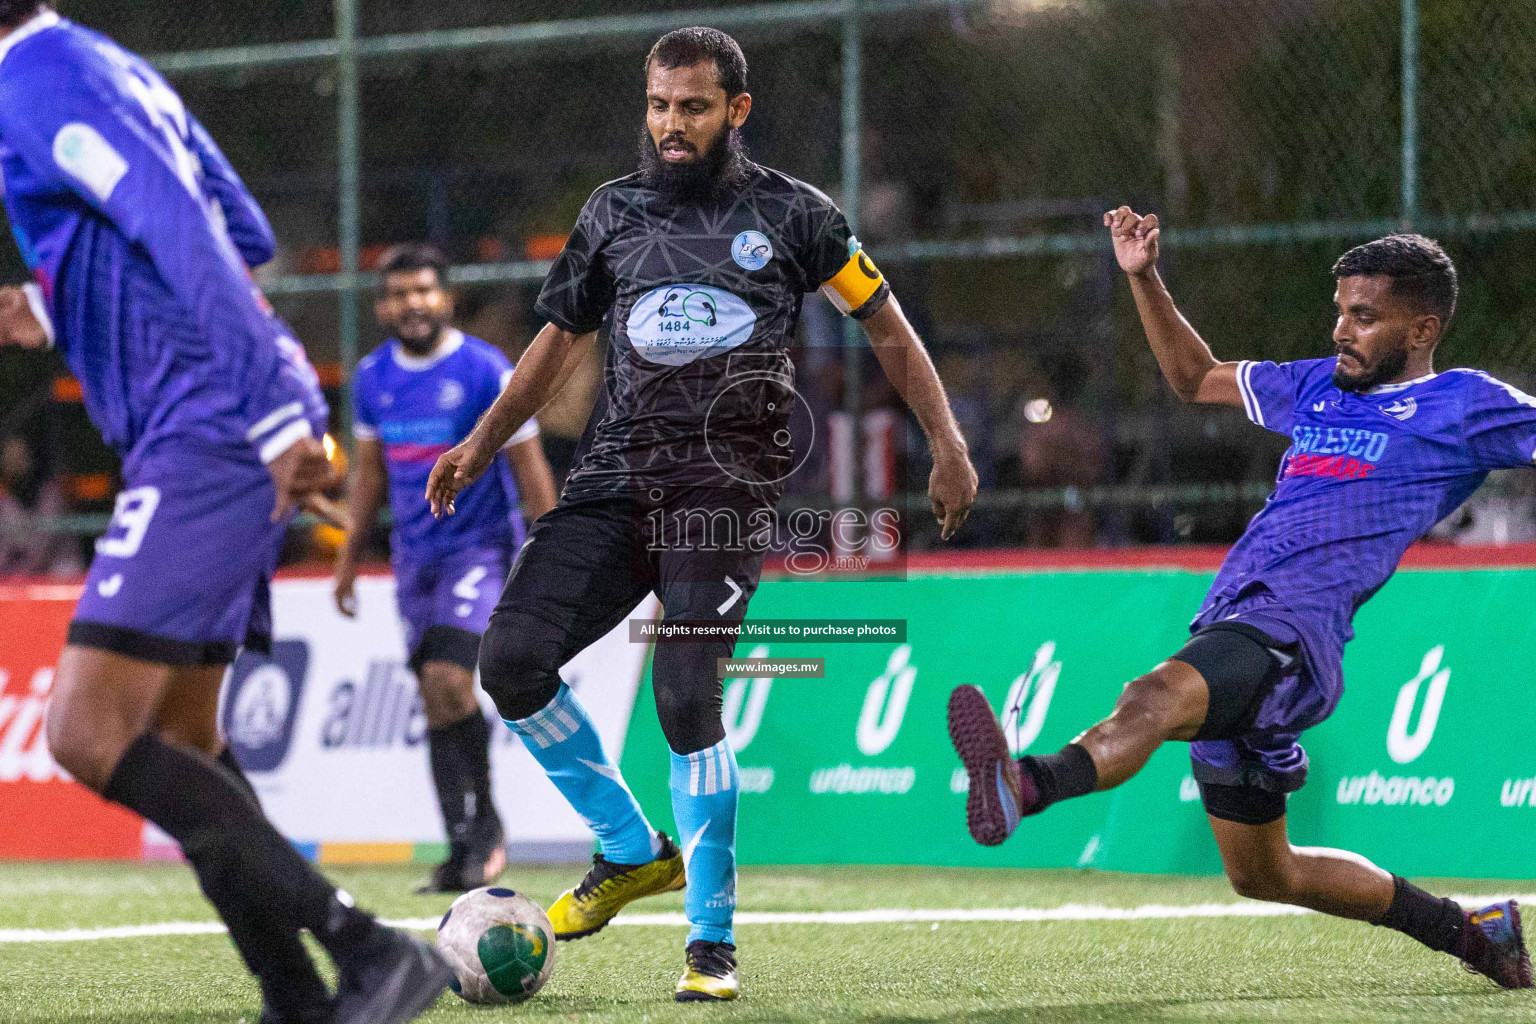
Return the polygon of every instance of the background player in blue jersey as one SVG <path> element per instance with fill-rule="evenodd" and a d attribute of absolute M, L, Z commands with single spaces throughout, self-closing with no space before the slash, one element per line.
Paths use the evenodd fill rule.
<path fill-rule="evenodd" d="M 379 321 L 394 336 L 362 360 L 353 379 L 355 455 L 347 536 L 336 557 L 335 597 L 342 614 L 355 615 L 356 560 L 387 493 L 394 524 L 391 547 L 400 615 L 406 625 L 408 660 L 419 681 L 428 728 L 429 759 L 449 842 L 448 858 L 436 867 L 425 891 L 466 891 L 489 883 L 505 866 L 504 834 L 491 798 L 488 725 L 475 695 L 475 677 L 480 639 L 525 532 L 522 513 L 532 522 L 555 505 L 555 484 L 533 419 L 515 433 L 506 446 L 507 457 L 458 497 L 458 515 L 438 521 L 421 497 L 434 461 L 471 430 L 512 374 L 512 365 L 499 349 L 450 327 L 454 303 L 444 286 L 447 258 L 432 246 L 411 244 L 389 250 L 378 266 L 383 288 L 374 308 Z"/>
<path fill-rule="evenodd" d="M 1292 438 L 1273 493 L 1226 559 L 1192 626 L 1193 639 L 1167 661 L 1127 685 L 1112 714 L 1055 754 L 1014 759 L 984 694 L 973 685 L 956 688 L 949 705 L 949 731 L 969 774 L 968 827 L 978 843 L 999 844 L 1027 817 L 1056 801 L 1118 786 L 1135 774 L 1164 741 L 1191 741 L 1193 768 L 1228 877 L 1238 893 L 1395 928 L 1509 988 L 1531 988 L 1532 971 L 1513 899 L 1469 913 L 1346 851 L 1291 846 L 1285 820 L 1287 795 L 1304 785 L 1308 761 L 1298 736 L 1327 718 L 1342 695 L 1342 655 L 1355 611 L 1390 578 L 1405 550 L 1466 499 L 1492 469 L 1530 466 L 1536 457 L 1536 399 L 1477 370 L 1433 370 L 1433 355 L 1454 313 L 1457 291 L 1455 266 L 1437 243 L 1418 235 L 1393 235 L 1350 250 L 1336 262 L 1334 356 L 1291 363 L 1220 362 L 1179 312 L 1157 273 L 1159 222 L 1123 207 L 1104 216 L 1154 353 L 1166 378 L 1184 401 L 1240 407 L 1254 423 Z"/>
<path fill-rule="evenodd" d="M 268 584 L 293 507 L 331 481 L 319 439 L 328 413 L 302 349 L 268 310 L 248 278 L 248 268 L 271 258 L 274 242 L 266 218 L 212 140 L 165 81 L 143 60 L 32 1 L 0 0 L 0 163 L 10 224 L 35 282 L 0 299 L 1 342 L 27 345 L 51 337 L 82 384 L 87 413 L 121 457 L 124 482 L 110 530 L 100 540 L 57 670 L 45 726 L 51 754 L 77 781 L 151 820 L 176 839 L 264 992 L 264 1022 L 404 1022 L 437 998 L 451 974 L 436 952 L 378 924 L 322 878 L 267 820 L 216 732 L 215 711 L 221 679 L 238 646 L 269 634 Z M 300 941 L 300 929 L 308 929 L 339 965 L 339 995 L 332 1000 Z"/>

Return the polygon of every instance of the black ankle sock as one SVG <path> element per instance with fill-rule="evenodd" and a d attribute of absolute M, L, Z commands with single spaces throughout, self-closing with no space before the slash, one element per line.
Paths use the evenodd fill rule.
<path fill-rule="evenodd" d="M 477 711 L 468 723 L 472 733 L 465 741 L 464 754 L 473 784 L 476 817 L 495 816 L 491 787 L 489 746 L 491 741 L 490 725 L 484 715 Z"/>
<path fill-rule="evenodd" d="M 252 974 L 256 976 L 266 1004 L 282 1013 L 297 1014 L 323 1005 L 328 998 L 328 991 L 303 944 L 299 931 L 279 920 L 267 918 L 256 928 L 243 928 L 240 923 L 230 921 L 230 936 Z M 230 748 L 226 746 L 217 758 L 218 764 L 229 773 L 247 796 L 259 806 L 259 799 Z"/>
<path fill-rule="evenodd" d="M 460 721 L 429 731 L 429 759 L 449 842 L 456 847 L 468 840 L 470 826 L 477 816 L 491 809 L 488 746 L 490 736 L 488 724 L 481 711 L 477 710 Z"/>
<path fill-rule="evenodd" d="M 127 747 L 102 795 L 148 818 L 178 842 L 197 876 L 202 890 L 234 933 L 260 929 L 277 920 L 294 929 L 308 928 L 333 956 L 342 961 L 378 929 L 372 918 L 352 906 L 351 898 L 330 886 L 262 814 L 231 774 L 206 756 L 146 733 Z"/>
<path fill-rule="evenodd" d="M 1394 875 L 1394 892 L 1391 904 L 1385 915 L 1371 923 L 1403 932 L 1434 950 L 1453 954 L 1459 951 L 1466 922 L 1465 910 L 1451 899 L 1437 897 L 1413 885 L 1401 877 Z"/>
<path fill-rule="evenodd" d="M 1031 775 L 1040 793 L 1042 807 L 1060 800 L 1081 796 L 1095 791 L 1098 779 L 1096 767 L 1089 752 L 1079 744 L 1070 743 L 1054 754 L 1041 756 L 1027 755 L 1019 759 L 1021 764 Z"/>

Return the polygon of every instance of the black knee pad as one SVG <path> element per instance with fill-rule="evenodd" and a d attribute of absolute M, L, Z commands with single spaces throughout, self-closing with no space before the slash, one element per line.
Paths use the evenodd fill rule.
<path fill-rule="evenodd" d="M 554 698 L 561 683 L 558 670 L 564 660 L 559 638 L 549 635 L 547 626 L 529 616 L 493 615 L 480 641 L 479 664 L 481 685 L 494 701 L 501 717 L 507 721 L 526 718 L 548 705 Z"/>
<path fill-rule="evenodd" d="M 717 674 L 717 657 L 729 656 L 729 649 L 719 644 L 662 642 L 657 645 L 653 666 L 653 685 L 659 722 L 669 747 L 678 754 L 691 753 L 717 744 L 725 735 L 721 720 L 723 685 Z"/>

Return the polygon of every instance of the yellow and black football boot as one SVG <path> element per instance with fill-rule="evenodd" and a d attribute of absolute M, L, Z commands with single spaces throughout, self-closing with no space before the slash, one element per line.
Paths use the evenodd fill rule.
<path fill-rule="evenodd" d="M 697 940 L 686 946 L 687 966 L 675 989 L 674 999 L 678 1002 L 724 1001 L 738 999 L 740 992 L 734 944 Z"/>
<path fill-rule="evenodd" d="M 582 938 L 601 930 L 625 905 L 637 899 L 663 892 L 684 889 L 686 882 L 682 853 L 667 835 L 657 832 L 661 846 L 656 859 L 642 864 L 620 864 L 609 861 L 600 854 L 595 855 L 592 867 L 576 887 L 563 893 L 549 909 L 548 914 L 557 940 L 564 941 Z"/>

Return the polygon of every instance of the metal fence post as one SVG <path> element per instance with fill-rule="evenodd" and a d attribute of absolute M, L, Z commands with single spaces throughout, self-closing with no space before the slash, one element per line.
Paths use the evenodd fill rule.
<path fill-rule="evenodd" d="M 360 118 L 356 45 L 357 17 L 356 0 L 334 0 L 338 49 L 337 59 L 339 120 L 338 125 L 338 226 L 341 282 L 339 328 L 339 359 L 342 376 L 337 414 L 340 428 L 347 440 L 351 441 L 351 378 L 358 358 L 359 300 L 356 277 L 359 271 L 360 226 L 359 165 L 359 124 Z"/>
<path fill-rule="evenodd" d="M 862 139 L 862 42 L 860 0 L 847 0 L 843 21 L 842 60 L 842 135 L 841 144 L 842 208 L 852 232 L 858 232 Z M 862 393 L 862 329 L 850 318 L 844 318 L 844 407 L 851 424 L 852 504 L 861 507 L 863 492 L 861 419 L 860 412 Z"/>
<path fill-rule="evenodd" d="M 1419 31 L 1418 0 L 1402 0 L 1401 35 L 1401 97 L 1402 115 L 1401 216 L 1404 228 L 1412 228 L 1418 214 L 1418 119 Z"/>

